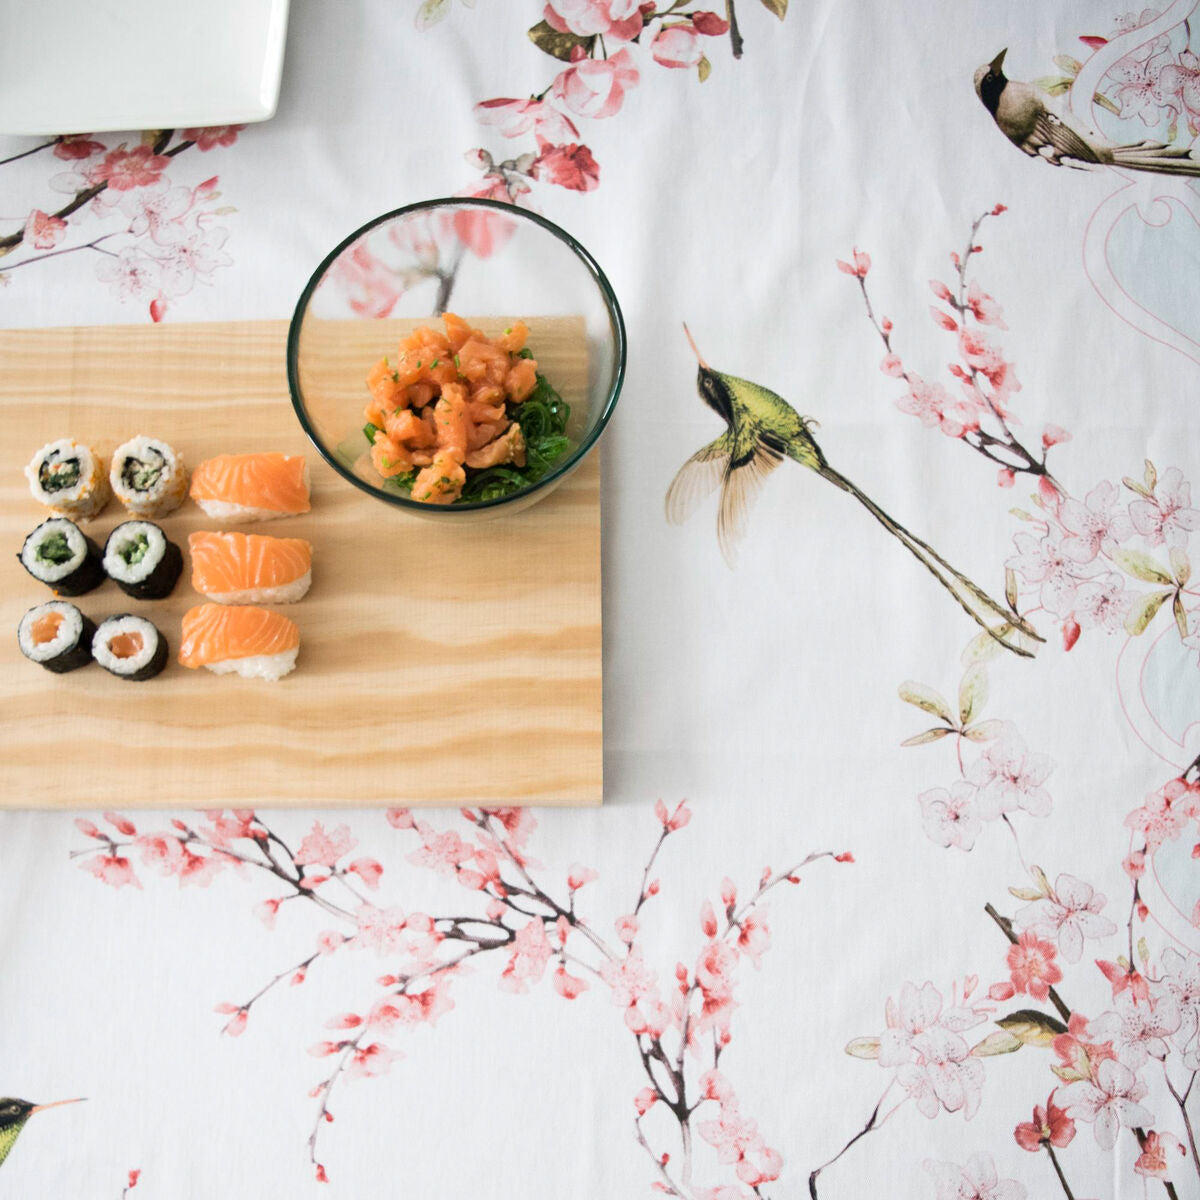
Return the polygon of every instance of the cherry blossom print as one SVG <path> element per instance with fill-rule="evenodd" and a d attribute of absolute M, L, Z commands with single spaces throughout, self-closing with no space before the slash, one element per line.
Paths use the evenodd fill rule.
<path fill-rule="evenodd" d="M 1000 1179 L 992 1155 L 985 1153 L 978 1153 L 971 1156 L 963 1167 L 953 1163 L 926 1160 L 924 1166 L 935 1182 L 937 1200 L 1025 1200 L 1028 1193 L 1023 1185 L 1013 1179 Z"/>
<path fill-rule="evenodd" d="M 39 209 L 34 209 L 30 214 L 25 224 L 24 235 L 26 244 L 42 250 L 52 249 L 61 242 L 68 226 L 64 220 L 46 213 Z"/>
<path fill-rule="evenodd" d="M 494 127 L 505 137 L 514 138 L 533 132 L 538 138 L 552 144 L 574 142 L 580 137 L 578 129 L 571 120 L 556 107 L 544 100 L 499 98 L 482 102 L 475 107 L 475 114 L 481 124 Z"/>
<path fill-rule="evenodd" d="M 1048 815 L 1052 806 L 1051 798 L 1042 785 L 1053 770 L 1053 764 L 1047 755 L 1029 752 L 1023 739 L 1014 727 L 1009 726 L 1000 738 L 992 743 L 966 772 L 966 779 L 977 788 L 976 811 L 984 821 L 1017 810 L 1023 810 L 1034 816 L 1043 817 Z"/>
<path fill-rule="evenodd" d="M 1023 532 L 1015 534 L 1014 541 L 1018 553 L 1006 561 L 1005 565 L 1031 584 L 1038 585 L 1038 597 L 1041 604 L 1050 613 L 1060 617 L 1068 616 L 1073 610 L 1080 581 L 1077 564 L 1063 550 L 1063 538 L 1059 530 L 1053 530 L 1040 537 Z"/>
<path fill-rule="evenodd" d="M 1131 518 L 1113 511 L 1120 499 L 1119 489 L 1111 482 L 1103 481 L 1090 491 L 1082 502 L 1070 497 L 1064 499 L 1059 511 L 1059 519 L 1066 534 L 1061 543 L 1061 551 L 1069 560 L 1082 564 L 1090 563 L 1103 551 L 1106 556 L 1111 556 L 1116 546 L 1133 535 L 1134 529 Z"/>
<path fill-rule="evenodd" d="M 975 810 L 976 786 L 964 780 L 959 780 L 948 789 L 940 788 L 927 791 L 918 796 L 922 819 L 922 826 L 926 834 L 935 844 L 948 848 L 953 846 L 966 851 L 971 850 L 983 825 Z"/>
<path fill-rule="evenodd" d="M 1007 951 L 1007 961 L 1010 971 L 1010 982 L 1017 993 L 1027 993 L 1035 999 L 1045 1001 L 1048 997 L 1050 988 L 1063 979 L 1062 971 L 1055 962 L 1057 954 L 1054 944 L 1040 939 L 1033 933 L 1027 932 L 1021 934 L 1016 944 Z"/>
<path fill-rule="evenodd" d="M 535 919 L 526 924 L 516 935 L 511 956 L 501 975 L 501 987 L 505 990 L 525 993 L 530 985 L 540 980 L 553 953 L 542 920 Z"/>
<path fill-rule="evenodd" d="M 1191 506 L 1190 483 L 1184 480 L 1182 473 L 1177 467 L 1171 467 L 1162 474 L 1151 496 L 1131 502 L 1129 508 L 1129 517 L 1136 531 L 1145 538 L 1150 546 L 1166 545 L 1170 547 L 1182 547 L 1186 545 L 1189 533 L 1200 527 L 1200 511 Z"/>
<path fill-rule="evenodd" d="M 698 31 L 689 24 L 663 26 L 655 36 L 651 44 L 652 58 L 661 66 L 678 69 L 687 69 L 696 67 L 704 56 L 704 52 Z"/>
<path fill-rule="evenodd" d="M 181 135 L 184 140 L 194 142 L 199 151 L 207 152 L 219 147 L 230 147 L 237 141 L 238 135 L 245 127 L 244 125 L 232 125 L 201 128 L 189 128 L 182 130 Z"/>
<path fill-rule="evenodd" d="M 119 299 L 124 300 L 140 297 L 148 293 L 157 293 L 161 287 L 162 277 L 162 265 L 137 245 L 124 247 L 116 256 L 102 258 L 96 265 L 96 276 L 100 281 L 110 284 Z"/>
<path fill-rule="evenodd" d="M 584 192 L 594 190 L 600 183 L 600 169 L 588 148 L 577 144 L 563 145 L 547 145 L 542 146 L 538 156 L 530 167 L 530 173 L 533 178 L 572 190 Z"/>
<path fill-rule="evenodd" d="M 1152 853 L 1165 843 L 1178 837 L 1188 825 L 1189 815 L 1184 805 L 1178 804 L 1165 788 L 1146 796 L 1144 803 L 1125 818 L 1125 825 L 1139 834 L 1144 839 L 1146 853 Z"/>
<path fill-rule="evenodd" d="M 1146 1096 L 1147 1086 L 1126 1064 L 1116 1059 L 1104 1059 L 1097 1067 L 1094 1080 L 1080 1080 L 1065 1084 L 1058 1092 L 1061 1105 L 1074 1121 L 1092 1124 L 1096 1142 L 1103 1150 L 1112 1150 L 1120 1128 L 1145 1128 L 1153 1125 L 1155 1116 L 1139 1103 Z"/>
<path fill-rule="evenodd" d="M 94 184 L 103 182 L 114 191 L 124 191 L 157 183 L 163 172 L 170 163 L 170 159 L 161 154 L 156 154 L 150 146 L 140 145 L 128 151 L 123 145 L 108 153 L 100 163 L 88 172 L 88 180 Z"/>
<path fill-rule="evenodd" d="M 116 855 L 105 855 L 101 854 L 84 860 L 80 865 L 85 870 L 110 886 L 118 889 L 125 886 L 131 886 L 138 889 L 142 887 L 133 870 L 131 862 L 128 858 Z"/>
<path fill-rule="evenodd" d="M 1170 994 L 1151 1000 L 1138 1001 L 1132 991 L 1126 990 L 1117 997 L 1114 1011 L 1102 1013 L 1088 1024 L 1089 1037 L 1113 1043 L 1120 1061 L 1133 1070 L 1140 1070 L 1150 1057 L 1164 1062 L 1169 1052 L 1168 1039 L 1180 1029 L 1182 1019 L 1179 1006 Z"/>
<path fill-rule="evenodd" d="M 106 149 L 103 143 L 93 140 L 90 134 L 77 134 L 73 135 L 63 135 L 56 140 L 53 151 L 54 156 L 64 161 L 76 161 L 90 158 Z"/>
<path fill-rule="evenodd" d="M 196 227 L 155 253 L 162 270 L 160 289 L 165 297 L 174 298 L 187 294 L 197 282 L 211 284 L 213 271 L 230 264 L 233 259 L 222 249 L 228 237 L 228 231 L 220 227 L 212 226 L 206 228 Z"/>
<path fill-rule="evenodd" d="M 1171 108 L 1177 107 L 1186 114 L 1189 131 L 1195 134 L 1200 125 L 1200 56 L 1190 50 L 1184 50 L 1179 55 L 1177 61 L 1163 66 L 1158 78 L 1159 91 Z"/>
<path fill-rule="evenodd" d="M 631 54 L 627 49 L 623 49 L 608 59 L 586 59 L 571 66 L 560 74 L 553 84 L 553 95 L 558 102 L 580 117 L 598 119 L 613 116 L 620 110 L 626 92 L 638 84 L 640 76 Z"/>
<path fill-rule="evenodd" d="M 403 1052 L 392 1049 L 381 1043 L 373 1042 L 368 1045 L 355 1048 L 345 1070 L 347 1080 L 378 1077 L 389 1072 L 393 1063 L 404 1057 Z"/>
<path fill-rule="evenodd" d="M 1181 1055 L 1184 1066 L 1191 1071 L 1200 1070 L 1200 956 L 1194 954 L 1186 955 L 1174 947 L 1168 947 L 1161 955 L 1161 986 L 1173 1002 L 1180 1016 L 1179 1026 L 1172 1038 Z"/>
<path fill-rule="evenodd" d="M 1144 59 L 1130 55 L 1117 61 L 1107 75 L 1116 85 L 1114 96 L 1123 119 L 1139 118 L 1145 126 L 1156 127 L 1162 119 L 1162 109 L 1170 106 L 1170 94 L 1162 85 L 1162 74 L 1165 63 L 1159 55 Z"/>
<path fill-rule="evenodd" d="M 1146 1137 L 1141 1153 L 1134 1164 L 1134 1171 L 1144 1177 L 1162 1180 L 1170 1180 L 1174 1178 L 1174 1169 L 1181 1165 L 1178 1159 L 1186 1157 L 1187 1151 L 1182 1142 L 1172 1134 L 1151 1131 Z"/>
<path fill-rule="evenodd" d="M 335 867 L 338 860 L 357 845 L 357 841 L 351 835 L 348 826 L 343 824 L 327 832 L 322 822 L 314 822 L 312 829 L 301 842 L 295 857 L 295 862 L 299 865 L 321 865 L 331 868 Z"/>
<path fill-rule="evenodd" d="M 1040 1105 L 1034 1107 L 1031 1121 L 1018 1124 L 1014 1131 L 1014 1137 L 1018 1145 L 1026 1151 L 1037 1152 L 1045 1144 L 1064 1149 L 1074 1138 L 1076 1130 L 1074 1121 L 1066 1114 L 1065 1110 L 1055 1103 L 1055 1093 L 1051 1093 L 1044 1106 Z"/>
<path fill-rule="evenodd" d="M 359 243 L 338 257 L 331 269 L 331 280 L 337 283 L 345 293 L 350 309 L 359 316 L 382 318 L 390 314 L 402 294 L 402 289 L 395 274 L 378 259 L 365 244 Z"/>
<path fill-rule="evenodd" d="M 1118 929 L 1114 922 L 1100 914 L 1107 902 L 1103 894 L 1096 893 L 1092 886 L 1070 875 L 1061 874 L 1056 879 L 1052 893 L 1018 910 L 1013 919 L 1015 928 L 1048 939 L 1054 939 L 1064 960 L 1072 964 L 1081 961 L 1085 939 L 1100 939 L 1112 935 Z"/>
<path fill-rule="evenodd" d="M 1073 614 L 1083 629 L 1101 629 L 1111 634 L 1124 631 L 1126 617 L 1134 598 L 1132 593 L 1126 589 L 1123 577 L 1114 571 L 1080 584 L 1076 593 Z"/>
<path fill-rule="evenodd" d="M 1057 1034 L 1050 1045 L 1059 1061 L 1052 1069 L 1055 1075 L 1064 1082 L 1093 1079 L 1100 1062 L 1116 1058 L 1111 1042 L 1097 1042 L 1089 1040 L 1089 1021 L 1082 1013 L 1071 1013 L 1066 1033 Z"/>
<path fill-rule="evenodd" d="M 553 29 L 584 36 L 599 35 L 615 40 L 626 41 L 633 39 L 640 33 L 643 21 L 639 0 L 553 0 L 545 6 L 544 18 Z"/>

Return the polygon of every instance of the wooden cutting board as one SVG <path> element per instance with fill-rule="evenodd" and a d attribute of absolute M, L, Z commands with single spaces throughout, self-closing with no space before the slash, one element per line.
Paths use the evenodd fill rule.
<path fill-rule="evenodd" d="M 304 437 L 289 402 L 284 367 L 285 321 L 0 331 L 0 539 L 0 758 L 2 807 L 329 806 L 452 804 L 599 804 L 602 797 L 602 714 L 599 462 L 595 453 L 550 497 L 521 514 L 455 527 L 402 514 L 356 490 L 332 472 Z M 159 602 L 134 602 L 110 582 L 73 602 L 95 620 L 126 610 L 152 619 L 169 641 L 172 657 L 162 676 L 141 685 L 118 680 L 94 664 L 58 677 L 23 658 L 14 632 L 24 611 L 51 596 L 16 560 L 25 535 L 49 514 L 31 498 L 22 468 L 40 446 L 58 437 L 73 436 L 105 454 L 138 432 L 165 438 L 192 464 L 216 453 L 276 450 L 308 456 L 314 504 L 308 515 L 240 528 L 309 539 L 314 545 L 314 584 L 304 601 L 280 608 L 301 627 L 297 670 L 276 684 L 185 669 L 176 662 L 182 613 L 204 599 L 190 588 L 190 563 L 171 597 Z M 530 320 L 532 345 L 545 373 L 569 401 L 587 386 L 587 354 L 579 323 L 569 319 Z M 160 524 L 185 551 L 188 532 L 221 527 L 189 501 Z M 84 529 L 99 543 L 127 515 L 115 500 Z M 367 321 L 363 329 L 363 370 L 381 353 Z"/>

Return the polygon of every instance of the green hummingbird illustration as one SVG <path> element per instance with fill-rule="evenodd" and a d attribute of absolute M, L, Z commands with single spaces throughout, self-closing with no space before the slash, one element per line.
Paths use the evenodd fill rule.
<path fill-rule="evenodd" d="M 39 1105 L 25 1100 L 10 1098 L 0 1098 L 0 1164 L 4 1163 L 29 1118 L 36 1113 L 62 1106 L 80 1102 L 84 1098 L 77 1098 Z"/>
<path fill-rule="evenodd" d="M 817 422 L 799 415 L 781 396 L 753 382 L 717 371 L 706 364 L 685 324 L 684 329 L 699 364 L 697 386 L 701 399 L 726 423 L 726 431 L 687 460 L 671 484 L 666 497 L 666 516 L 673 525 L 685 522 L 700 501 L 721 487 L 717 527 L 719 545 L 728 564 L 733 567 L 737 545 L 744 533 L 750 507 L 766 477 L 787 457 L 809 469 L 859 501 L 882 527 L 899 540 L 953 597 L 964 612 L 1006 650 L 1030 658 L 1044 639 L 1016 612 L 999 604 L 930 547 L 898 523 L 847 478 L 830 466 L 811 432 Z"/>

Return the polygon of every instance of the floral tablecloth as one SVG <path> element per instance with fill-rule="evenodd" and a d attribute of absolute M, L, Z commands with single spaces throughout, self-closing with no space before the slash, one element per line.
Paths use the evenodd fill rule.
<path fill-rule="evenodd" d="M 1200 53 L 1193 0 L 1140 11 L 1074 3 L 888 5 L 830 0 L 605 0 L 294 2 L 279 116 L 264 125 L 0 142 L 0 319 L 13 326 L 286 317 L 315 262 L 344 234 L 376 213 L 437 194 L 485 195 L 539 210 L 578 236 L 610 273 L 632 334 L 628 379 L 604 456 L 606 806 L 601 811 L 229 812 L 215 779 L 211 811 L 15 813 L 0 819 L 0 1195 L 19 1197 L 626 1197 L 965 1200 L 1200 1196 L 1195 1128 L 1200 1117 L 1200 597 L 1192 563 L 1200 521 L 1200 189 Z M 387 314 L 405 283 L 367 255 L 342 281 L 358 312 Z"/>

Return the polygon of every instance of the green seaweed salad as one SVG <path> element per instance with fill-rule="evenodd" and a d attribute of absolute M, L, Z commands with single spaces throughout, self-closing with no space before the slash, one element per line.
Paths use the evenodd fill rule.
<path fill-rule="evenodd" d="M 480 469 L 465 467 L 466 483 L 460 496 L 453 504 L 468 505 L 502 498 L 540 482 L 571 448 L 572 443 L 566 432 L 571 409 L 540 371 L 533 391 L 521 404 L 507 403 L 508 417 L 520 426 L 526 445 L 526 462 L 523 468 L 510 464 Z M 418 471 L 413 470 L 381 481 L 377 486 L 407 498 L 411 492 Z M 356 436 L 338 447 L 338 455 L 352 468 L 361 455 L 361 445 Z M 368 446 L 373 446 L 377 426 L 367 422 L 362 431 Z M 527 347 L 518 352 L 517 357 L 533 358 L 531 351 Z"/>

